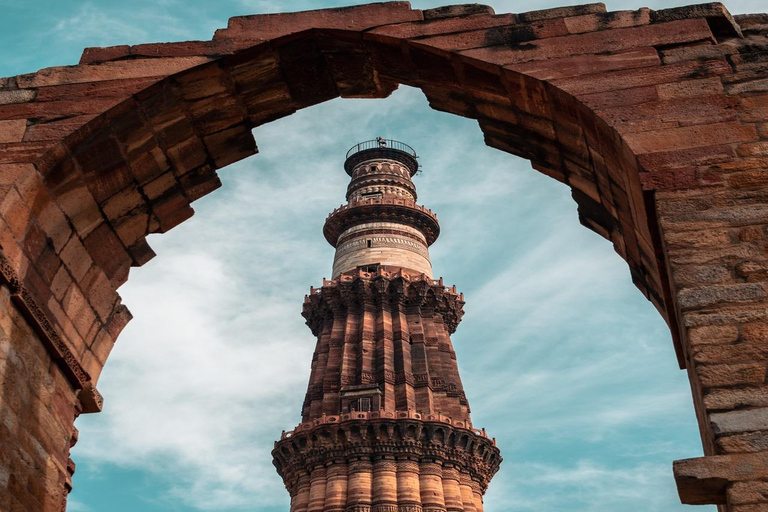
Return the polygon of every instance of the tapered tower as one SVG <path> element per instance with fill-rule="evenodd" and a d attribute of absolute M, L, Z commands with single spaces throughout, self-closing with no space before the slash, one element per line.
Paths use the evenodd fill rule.
<path fill-rule="evenodd" d="M 348 151 L 344 167 L 351 178 L 346 197 L 348 202 L 328 215 L 324 228 L 325 237 L 336 249 L 331 280 L 323 280 L 323 287 L 309 290 L 302 313 L 317 340 L 301 422 L 292 432 L 284 432 L 273 451 L 275 465 L 291 495 L 291 512 L 482 512 L 484 492 L 502 460 L 494 441 L 472 426 L 469 407 L 461 382 L 450 337 L 463 315 L 463 295 L 433 278 L 428 249 L 440 232 L 436 214 L 416 204 L 417 194 L 412 178 L 419 168 L 414 150 L 401 142 L 379 139 L 358 144 Z"/>

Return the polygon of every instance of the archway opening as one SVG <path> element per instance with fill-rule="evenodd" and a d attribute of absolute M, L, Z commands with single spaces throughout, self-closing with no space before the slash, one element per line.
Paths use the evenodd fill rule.
<path fill-rule="evenodd" d="M 298 313 L 302 295 L 329 273 L 332 251 L 320 234 L 325 215 L 342 201 L 346 178 L 340 165 L 348 145 L 381 133 L 411 143 L 420 154 L 424 172 L 417 180 L 421 202 L 439 213 L 444 231 L 432 251 L 435 271 L 466 294 L 468 312 L 453 339 L 476 424 L 496 437 L 506 459 L 487 496 L 488 510 L 531 510 L 544 507 L 565 510 L 678 507 L 669 460 L 700 454 L 685 374 L 677 370 L 667 329 L 653 307 L 633 286 L 626 266 L 607 241 L 580 226 L 568 188 L 530 169 L 529 163 L 485 146 L 475 122 L 431 110 L 419 91 L 403 87 L 386 101 L 332 100 L 255 130 L 262 153 L 221 171 L 223 189 L 195 203 L 198 215 L 156 240 L 149 239 L 160 256 L 136 271 L 120 292 L 137 317 L 122 335 L 99 386 L 110 401 L 102 414 L 78 419 L 83 435 L 73 454 L 80 463 L 71 500 L 81 502 L 99 482 L 88 478 L 90 469 L 138 478 L 138 486 L 165 484 L 144 507 L 182 506 L 224 510 L 286 508 L 287 495 L 268 461 L 273 439 L 296 423 L 314 342 Z M 138 467 L 160 469 L 149 477 L 134 473 Z M 120 447 L 104 454 L 104 445 Z"/>

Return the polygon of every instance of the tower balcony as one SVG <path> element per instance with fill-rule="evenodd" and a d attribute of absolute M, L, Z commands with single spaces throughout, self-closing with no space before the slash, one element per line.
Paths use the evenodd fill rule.
<path fill-rule="evenodd" d="M 428 247 L 436 240 L 440 231 L 437 215 L 431 210 L 408 199 L 397 196 L 389 196 L 386 195 L 374 198 L 360 198 L 354 199 L 347 204 L 341 206 L 330 213 L 323 228 L 323 232 L 326 239 L 332 246 L 336 247 L 340 236 L 346 229 L 360 223 L 373 220 L 404 223 L 420 230 L 426 238 Z"/>
<path fill-rule="evenodd" d="M 346 159 L 344 165 L 345 171 L 351 176 L 354 170 L 360 163 L 371 160 L 378 159 L 390 159 L 400 162 L 408 168 L 412 176 L 418 172 L 419 166 L 417 159 L 417 155 L 414 149 L 405 143 L 389 139 L 377 138 L 377 139 L 361 142 L 349 149 L 346 155 Z"/>

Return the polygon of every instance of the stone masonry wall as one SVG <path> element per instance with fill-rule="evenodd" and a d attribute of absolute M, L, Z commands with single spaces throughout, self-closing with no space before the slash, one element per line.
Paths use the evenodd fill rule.
<path fill-rule="evenodd" d="M 434 108 L 476 119 L 489 146 L 527 158 L 534 168 L 570 187 L 583 224 L 609 239 L 628 265 L 635 284 L 668 321 L 680 363 L 689 374 L 706 457 L 675 463 L 677 485 L 685 503 L 717 503 L 734 512 L 768 510 L 764 481 L 768 480 L 768 402 L 765 398 L 768 222 L 768 15 L 732 16 L 717 3 L 670 9 L 608 12 L 602 3 L 501 15 L 477 3 L 418 11 L 405 2 L 391 2 L 322 11 L 236 17 L 210 40 L 86 49 L 80 63 L 0 80 L 0 244 L 4 261 L 2 281 L 12 295 L 2 303 L 4 318 L 14 318 L 8 351 L 33 352 L 35 356 L 3 358 L 2 402 L 4 433 L 0 463 L 0 496 L 10 496 L 18 511 L 60 511 L 66 492 L 68 443 L 77 411 L 97 412 L 102 401 L 95 387 L 110 350 L 130 315 L 116 292 L 131 270 L 154 256 L 145 235 L 169 230 L 194 214 L 190 203 L 220 186 L 215 170 L 257 152 L 251 128 L 334 97 L 385 97 L 401 83 L 421 88 Z M 36 398 L 44 389 L 59 397 L 52 408 Z M 34 468 L 38 477 L 12 472 L 10 468 Z M 30 391 L 21 396 L 20 380 L 29 381 Z"/>

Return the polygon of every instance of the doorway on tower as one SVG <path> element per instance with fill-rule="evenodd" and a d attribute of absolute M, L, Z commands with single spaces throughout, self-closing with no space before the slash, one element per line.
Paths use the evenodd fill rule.
<path fill-rule="evenodd" d="M 364 265 L 357 267 L 360 271 L 368 273 L 377 273 L 380 263 L 373 263 L 375 264 L 370 264 Z M 369 239 L 368 243 L 368 247 L 371 247 L 370 242 L 371 242 Z"/>
<path fill-rule="evenodd" d="M 346 386 L 340 389 L 341 413 L 365 412 L 378 411 L 381 407 L 381 400 L 382 392 L 378 385 L 374 384 L 366 384 L 360 385 Z"/>

